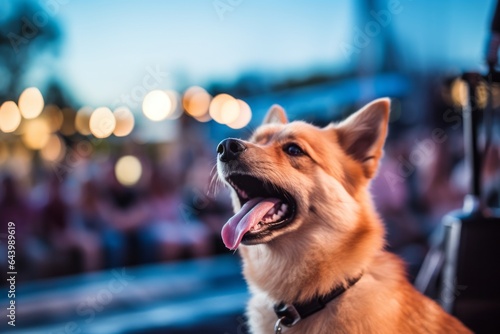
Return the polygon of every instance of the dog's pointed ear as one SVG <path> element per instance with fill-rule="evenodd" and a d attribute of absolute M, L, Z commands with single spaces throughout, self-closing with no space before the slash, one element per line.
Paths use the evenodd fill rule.
<path fill-rule="evenodd" d="M 350 116 L 337 126 L 338 141 L 347 154 L 363 164 L 365 175 L 369 178 L 375 176 L 378 167 L 378 163 L 383 154 L 383 148 L 388 130 L 388 124 L 390 109 L 390 98 L 380 98 L 368 104 Z"/>
<path fill-rule="evenodd" d="M 279 105 L 275 104 L 269 109 L 264 119 L 263 124 L 271 124 L 273 123 L 284 124 L 288 123 L 288 119 L 285 110 Z"/>

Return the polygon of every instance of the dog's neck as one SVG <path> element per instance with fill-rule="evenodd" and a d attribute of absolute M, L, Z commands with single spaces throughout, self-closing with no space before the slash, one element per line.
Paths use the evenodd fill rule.
<path fill-rule="evenodd" d="M 366 270 L 376 255 L 383 247 L 383 228 L 375 214 L 362 214 L 359 219 L 371 220 L 370 223 L 362 222 L 355 235 L 354 233 L 352 242 L 344 240 L 342 244 L 349 248 L 333 247 L 327 244 L 328 238 L 318 239 L 316 234 L 300 232 L 300 237 L 294 238 L 283 237 L 268 244 L 240 247 L 244 265 L 244 274 L 251 287 L 264 291 L 277 302 L 293 303 L 306 301 L 312 298 L 326 294 L 339 285 L 347 285 L 349 280 Z"/>

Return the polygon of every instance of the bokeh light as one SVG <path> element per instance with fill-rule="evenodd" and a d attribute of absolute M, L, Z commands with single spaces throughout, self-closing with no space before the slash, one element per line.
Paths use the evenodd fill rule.
<path fill-rule="evenodd" d="M 83 135 L 86 136 L 91 134 L 90 127 L 90 117 L 93 111 L 94 110 L 90 107 L 86 106 L 81 108 L 77 111 L 75 118 L 75 127 L 78 132 Z"/>
<path fill-rule="evenodd" d="M 49 140 L 50 134 L 50 128 L 45 118 L 34 118 L 36 119 L 27 120 L 23 125 L 23 129 L 22 140 L 25 145 L 29 148 L 35 150 L 41 149 L 46 145 Z"/>
<path fill-rule="evenodd" d="M 196 118 L 200 118 L 208 113 L 208 111 L 212 97 L 206 90 L 201 87 L 197 86 L 192 86 L 184 92 L 183 101 L 183 106 L 187 113 L 192 116 Z M 210 120 L 210 118 L 207 119 Z"/>
<path fill-rule="evenodd" d="M 134 127 L 135 121 L 134 116 L 130 110 L 126 107 L 119 107 L 114 110 L 113 114 L 116 120 L 116 125 L 113 134 L 118 137 L 123 137 L 129 135 L 132 131 Z"/>
<path fill-rule="evenodd" d="M 101 107 L 96 109 L 95 109 L 90 118 L 89 126 L 92 134 L 97 138 L 106 138 L 110 136 L 113 132 L 116 125 L 116 121 L 112 111 L 106 107 Z"/>
<path fill-rule="evenodd" d="M 120 158 L 117 162 L 115 166 L 115 174 L 117 179 L 122 185 L 127 186 L 132 186 L 138 182 L 142 174 L 142 166 L 138 158 L 134 156 L 128 155 Z"/>
<path fill-rule="evenodd" d="M 6 133 L 10 133 L 15 131 L 19 126 L 21 122 L 21 114 L 15 102 L 11 101 L 6 101 L 1 105 L 0 110 L 0 130 Z"/>
<path fill-rule="evenodd" d="M 464 107 L 468 102 L 468 86 L 465 81 L 460 78 L 454 80 L 451 85 L 451 95 L 453 103 L 457 106 L 459 106 Z"/>
<path fill-rule="evenodd" d="M 146 95 L 143 101 L 142 108 L 144 113 L 147 118 L 153 121 L 159 121 L 163 120 L 168 117 L 172 110 L 172 102 L 170 98 L 166 92 L 161 90 L 153 90 Z"/>
<path fill-rule="evenodd" d="M 226 124 L 230 127 L 234 129 L 240 129 L 248 125 L 252 117 L 252 114 L 251 109 L 248 104 L 244 101 L 238 99 L 237 101 L 239 106 L 239 109 L 238 118 L 233 121 L 233 122 Z"/>
<path fill-rule="evenodd" d="M 31 119 L 35 118 L 40 115 L 44 107 L 44 100 L 42 95 L 38 88 L 34 87 L 31 87 L 24 90 L 21 94 L 19 98 L 18 105 L 21 113 L 23 117 L 27 119 Z"/>
<path fill-rule="evenodd" d="M 227 124 L 233 122 L 238 119 L 240 112 L 240 107 L 238 101 L 234 99 L 232 99 L 223 103 L 220 112 L 220 117 L 221 121 L 223 124 Z"/>
<path fill-rule="evenodd" d="M 45 146 L 40 150 L 40 154 L 43 159 L 52 162 L 56 162 L 61 160 L 64 156 L 66 150 L 66 146 L 62 140 L 59 136 L 55 134 L 51 134 Z"/>
<path fill-rule="evenodd" d="M 216 96 L 215 96 L 212 100 L 209 107 L 209 113 L 212 118 L 217 122 L 221 124 L 225 124 L 222 114 L 223 105 L 227 102 L 230 101 L 235 100 L 233 97 L 227 94 L 220 94 Z"/>

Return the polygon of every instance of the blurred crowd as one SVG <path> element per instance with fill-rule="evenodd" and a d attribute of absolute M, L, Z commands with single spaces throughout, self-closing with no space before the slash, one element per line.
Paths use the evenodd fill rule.
<path fill-rule="evenodd" d="M 12 221 L 16 224 L 16 261 L 21 273 L 20 279 L 27 280 L 92 271 L 108 268 L 171 261 L 212 255 L 226 252 L 220 240 L 220 229 L 232 214 L 227 191 L 215 184 L 215 145 L 201 135 L 187 129 L 176 142 L 153 144 L 125 143 L 116 148 L 95 146 L 91 154 L 76 154 L 70 167 L 37 163 L 27 178 L 18 178 L 15 173 L 2 169 L 0 189 L 0 220 L 3 224 Z M 464 162 L 462 131 L 443 130 L 446 135 L 439 140 L 433 137 L 431 128 L 401 132 L 388 139 L 381 168 L 372 185 L 375 203 L 387 227 L 388 248 L 402 256 L 408 262 L 410 273 L 414 277 L 428 248 L 428 238 L 445 213 L 462 207 L 463 196 L 468 192 L 468 172 Z M 142 174 L 138 182 L 132 186 L 125 186 L 118 182 L 114 167 L 118 158 L 124 154 L 133 155 L 141 161 Z M 498 206 L 499 162 L 499 146 L 493 145 L 484 168 L 489 202 L 490 206 Z M 7 267 L 6 254 L 0 257 L 1 267 Z M 73 144 L 73 152 L 83 147 Z M 1 231 L 8 231 L 5 225 Z"/>
<path fill-rule="evenodd" d="M 434 237 L 433 234 L 446 214 L 462 208 L 464 203 L 464 196 L 470 192 L 471 174 L 464 156 L 464 140 L 460 129 L 433 127 L 415 129 L 398 134 L 393 138 L 389 138 L 385 148 L 385 155 L 378 174 L 371 187 L 375 203 L 384 221 L 387 231 L 387 248 L 403 257 L 407 265 L 410 278 L 415 277 Z M 500 174 L 500 153 L 499 146 L 495 144 L 490 147 L 482 169 L 483 193 L 483 201 L 491 208 L 499 208 Z"/>
<path fill-rule="evenodd" d="M 175 142 L 143 145 L 132 143 L 121 145 L 115 154 L 113 147 L 102 149 L 94 147 L 94 152 L 87 155 L 78 153 L 79 145 L 73 145 L 73 162 L 63 161 L 56 164 L 36 163 L 28 178 L 22 178 L 3 170 L 0 187 L 0 220 L 3 224 L 11 221 L 16 224 L 16 263 L 21 274 L 20 279 L 33 279 L 84 272 L 116 267 L 209 256 L 224 251 L 219 235 L 222 225 L 232 213 L 223 188 L 214 186 L 215 158 L 213 147 L 199 137 L 186 135 Z M 141 161 L 142 173 L 138 182 L 131 186 L 122 185 L 117 178 L 114 167 L 118 157 L 126 154 L 135 156 Z M 5 253 L 0 262 L 5 269 L 7 263 Z M 7 225 L 1 229 L 7 232 Z"/>

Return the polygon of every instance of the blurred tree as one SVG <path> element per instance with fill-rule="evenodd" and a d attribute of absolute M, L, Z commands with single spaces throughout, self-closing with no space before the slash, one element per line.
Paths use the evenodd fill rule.
<path fill-rule="evenodd" d="M 61 32 L 59 25 L 54 19 L 55 13 L 48 7 L 42 7 L 37 3 L 27 0 L 15 1 L 0 1 L 0 100 L 15 99 L 20 92 L 24 74 L 28 71 L 37 58 L 44 56 L 47 52 L 57 55 L 60 48 Z"/>

